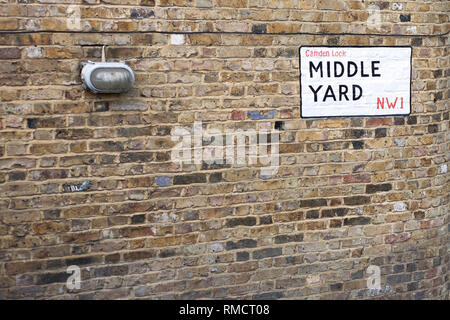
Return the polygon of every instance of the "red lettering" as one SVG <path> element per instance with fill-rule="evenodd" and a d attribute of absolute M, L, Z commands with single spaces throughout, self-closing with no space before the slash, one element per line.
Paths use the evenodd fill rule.
<path fill-rule="evenodd" d="M 383 97 L 381 101 L 379 97 L 377 99 L 377 109 L 380 109 L 380 105 L 382 110 L 383 108 L 384 110 L 384 99 Z"/>
<path fill-rule="evenodd" d="M 394 109 L 396 105 L 398 98 L 399 97 L 397 97 L 392 105 L 392 103 L 389 103 L 389 101 L 387 97 L 386 100 L 388 106 L 388 109 L 392 109 L 390 108 Z"/>
<path fill-rule="evenodd" d="M 396 105 L 398 101 L 398 97 L 396 97 L 393 103 L 391 102 L 389 102 L 389 98 L 387 97 L 386 96 L 386 101 L 388 109 L 395 109 Z M 384 109 L 385 98 L 377 97 L 377 109 Z M 404 107 L 404 98 L 402 97 L 400 98 L 401 106 L 400 104 L 400 109 L 403 109 Z"/>

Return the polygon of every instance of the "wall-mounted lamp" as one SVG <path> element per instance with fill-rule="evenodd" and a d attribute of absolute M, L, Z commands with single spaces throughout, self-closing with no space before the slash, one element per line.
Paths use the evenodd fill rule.
<path fill-rule="evenodd" d="M 130 67 L 123 62 L 105 62 L 105 45 L 102 48 L 102 62 L 94 62 L 90 61 L 81 63 L 82 69 L 81 73 L 82 87 L 90 90 L 94 93 L 116 93 L 127 92 L 133 87 L 135 79 L 134 73 Z"/>

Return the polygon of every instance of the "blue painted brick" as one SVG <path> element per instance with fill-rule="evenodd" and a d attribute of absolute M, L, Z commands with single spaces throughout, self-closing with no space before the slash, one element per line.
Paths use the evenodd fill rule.
<path fill-rule="evenodd" d="M 158 186 L 167 186 L 171 185 L 171 181 L 170 177 L 165 176 L 161 176 L 156 178 L 156 182 Z"/>
<path fill-rule="evenodd" d="M 253 111 L 248 111 L 248 116 L 252 118 L 251 119 L 255 120 L 262 119 L 273 119 L 275 116 L 276 110 L 271 110 L 266 113 L 267 112 L 262 112 L 255 110 Z"/>

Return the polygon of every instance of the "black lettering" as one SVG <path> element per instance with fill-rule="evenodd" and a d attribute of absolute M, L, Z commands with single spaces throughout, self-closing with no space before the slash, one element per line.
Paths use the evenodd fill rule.
<path fill-rule="evenodd" d="M 342 97 L 343 95 L 348 102 L 349 100 L 348 96 L 347 98 L 348 87 L 345 85 L 340 85 L 339 88 L 339 101 L 342 101 Z"/>
<path fill-rule="evenodd" d="M 334 64 L 334 77 L 339 77 L 343 76 L 344 72 L 344 67 L 343 63 L 339 62 L 340 61 L 335 61 Z M 340 67 L 340 74 L 338 74 L 337 69 L 338 64 Z"/>
<path fill-rule="evenodd" d="M 323 99 L 323 102 L 325 102 L 328 97 L 332 98 L 335 102 L 336 100 L 336 98 L 331 85 L 329 85 L 325 93 L 325 95 Z"/>
<path fill-rule="evenodd" d="M 330 66 L 331 62 L 329 61 L 327 61 L 327 77 L 330 78 L 331 77 L 330 70 L 331 67 Z"/>
<path fill-rule="evenodd" d="M 375 64 L 379 64 L 381 62 L 379 61 L 372 61 L 372 77 L 381 77 L 381 75 L 380 74 L 376 74 L 375 71 L 380 69 L 378 68 L 380 67 L 376 67 Z"/>
<path fill-rule="evenodd" d="M 369 77 L 369 74 L 365 74 L 364 71 L 364 63 L 365 62 L 361 61 L 361 77 Z"/>
<path fill-rule="evenodd" d="M 352 86 L 353 96 L 353 101 L 356 101 L 360 99 L 362 95 L 362 88 L 358 85 L 354 85 Z M 357 87 L 359 90 L 359 96 L 356 96 L 356 91 Z"/>
<path fill-rule="evenodd" d="M 356 75 L 358 70 L 356 63 L 352 62 L 353 61 L 348 61 L 348 69 L 347 71 L 348 77 L 352 77 Z M 351 73 L 351 66 L 355 67 L 354 68 L 354 73 Z"/>
<path fill-rule="evenodd" d="M 314 102 L 317 102 L 318 98 L 317 100 L 317 95 L 318 91 L 322 88 L 322 85 L 321 85 L 316 89 L 318 90 L 314 90 L 314 89 L 310 84 L 309 87 L 313 93 L 314 95 Z"/>
<path fill-rule="evenodd" d="M 323 75 L 322 62 L 319 62 L 319 63 L 316 68 L 316 65 L 315 67 L 312 61 L 310 61 L 310 78 L 313 78 L 313 68 L 317 73 L 320 69 L 320 77 L 323 78 Z"/>

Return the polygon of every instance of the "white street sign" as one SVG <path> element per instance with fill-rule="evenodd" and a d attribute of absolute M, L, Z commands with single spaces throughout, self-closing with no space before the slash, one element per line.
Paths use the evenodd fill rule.
<path fill-rule="evenodd" d="M 411 108 L 411 61 L 412 47 L 349 47 L 305 46 L 300 48 L 301 118 L 325 117 L 366 116 L 380 116 L 409 115 Z"/>

